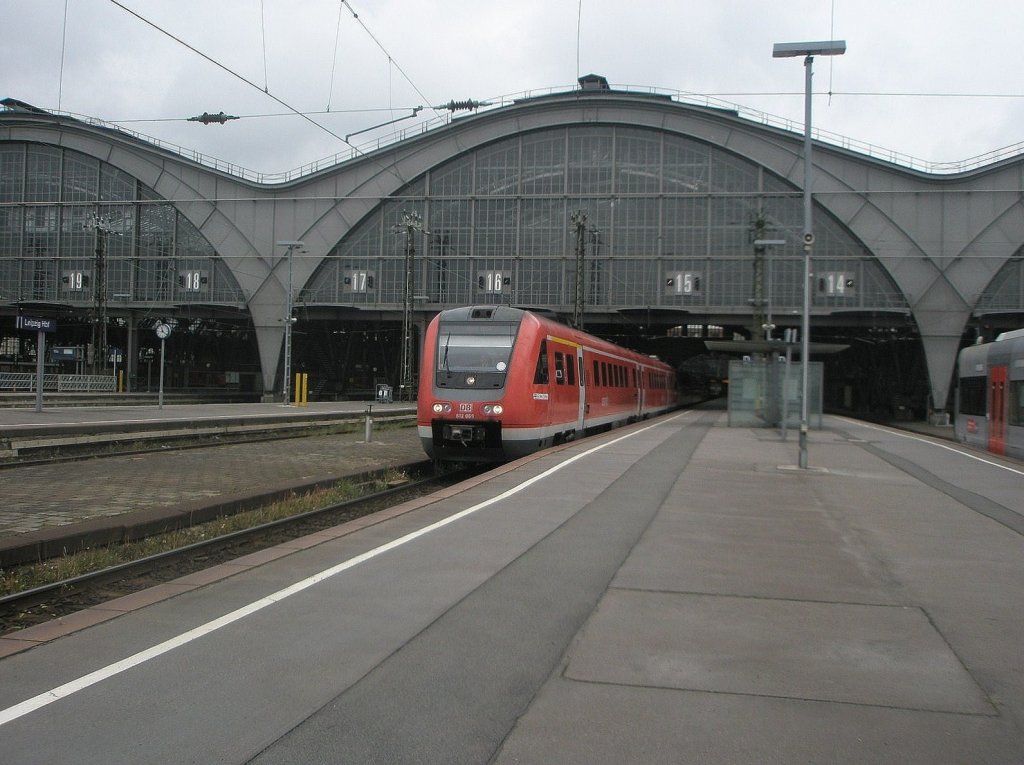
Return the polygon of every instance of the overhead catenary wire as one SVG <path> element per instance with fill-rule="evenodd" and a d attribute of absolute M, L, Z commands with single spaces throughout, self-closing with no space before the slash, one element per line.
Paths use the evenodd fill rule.
<path fill-rule="evenodd" d="M 333 95 L 334 83 L 337 61 L 337 57 L 340 39 L 341 23 L 343 12 L 344 4 L 339 1 L 338 14 L 338 18 L 336 26 L 336 35 L 334 48 L 334 52 L 332 58 L 332 65 L 329 91 L 326 111 L 330 112 Z"/>
<path fill-rule="evenodd" d="M 58 88 L 58 110 L 60 110 L 62 101 L 63 80 L 66 45 L 67 29 L 68 1 L 70 0 L 65 0 L 62 27 L 61 55 Z"/>
<path fill-rule="evenodd" d="M 293 111 L 234 115 L 239 119 L 255 119 L 289 117 L 309 115 L 336 115 L 387 112 L 397 109 L 404 110 L 411 110 L 417 108 L 413 106 L 385 107 L 371 107 L 352 109 L 342 109 L 307 111 L 298 114 Z M 105 119 L 104 122 L 120 125 L 124 124 L 147 123 L 182 122 L 191 120 L 186 117 L 157 117 L 150 118 Z"/>
<path fill-rule="evenodd" d="M 313 119 L 308 114 L 297 109 L 279 97 L 264 89 L 260 89 L 258 85 L 151 21 L 117 0 L 109 0 L 115 5 L 157 31 L 170 38 L 214 65 L 253 88 L 261 90 L 270 98 L 287 109 L 293 114 L 302 118 L 314 126 L 349 146 L 356 155 L 365 156 L 365 152 L 353 144 L 345 137 L 335 132 Z M 395 160 L 386 166 L 378 160 L 373 160 L 384 170 L 391 173 L 403 183 L 408 181 L 398 169 Z M 361 20 L 361 25 L 382 50 L 384 49 Z M 397 68 L 422 97 L 419 90 L 400 67 Z M 358 20 L 358 14 L 352 11 L 354 17 Z M 340 0 L 344 5 L 346 0 Z"/>
<path fill-rule="evenodd" d="M 340 0 L 341 4 L 347 7 L 355 20 L 364 30 L 385 55 L 388 58 L 389 64 L 393 65 L 425 103 L 430 104 L 432 100 L 427 98 L 399 64 L 395 62 L 394 58 L 390 53 L 365 24 L 347 0 Z M 441 116 L 435 109 L 435 116 Z"/>
<path fill-rule="evenodd" d="M 260 0 L 261 28 L 261 39 L 263 59 L 264 77 L 264 92 L 269 94 L 269 85 L 266 46 L 265 14 L 264 5 L 264 0 Z"/>
<path fill-rule="evenodd" d="M 350 146 L 355 150 L 359 151 L 342 136 L 314 120 L 306 114 L 292 106 L 279 97 L 260 87 L 255 83 L 168 31 L 137 13 L 117 0 L 109 0 L 115 5 L 157 31 L 192 51 L 207 61 L 250 86 L 265 93 L 269 97 L 296 115 L 303 118 L 316 127 Z"/>

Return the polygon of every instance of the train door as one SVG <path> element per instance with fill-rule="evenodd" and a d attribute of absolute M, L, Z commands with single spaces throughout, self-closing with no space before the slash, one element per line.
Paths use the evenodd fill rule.
<path fill-rule="evenodd" d="M 989 450 L 996 454 L 1005 455 L 1006 423 L 1006 393 L 1008 373 L 1008 366 L 991 366 L 989 372 Z"/>
<path fill-rule="evenodd" d="M 576 345 L 576 357 L 578 373 L 577 377 L 578 393 L 578 407 L 576 431 L 581 437 L 584 431 L 584 421 L 586 410 L 586 395 L 587 387 L 584 382 L 586 372 L 584 367 L 583 348 L 581 345 Z"/>
<path fill-rule="evenodd" d="M 645 407 L 644 395 L 642 383 L 643 375 L 643 368 L 638 365 L 633 365 L 633 378 L 634 398 L 636 402 L 636 409 L 635 414 L 638 418 L 642 417 Z"/>

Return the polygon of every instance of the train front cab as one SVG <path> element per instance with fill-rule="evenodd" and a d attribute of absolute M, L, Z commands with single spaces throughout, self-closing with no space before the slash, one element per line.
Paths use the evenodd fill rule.
<path fill-rule="evenodd" d="M 436 461 L 500 461 L 505 458 L 502 448 L 502 422 L 507 388 L 513 384 L 516 370 L 512 363 L 521 317 L 520 311 L 495 319 L 502 309 L 456 309 L 440 313 L 428 327 L 424 343 L 423 364 L 431 366 L 429 374 L 421 374 L 418 411 L 418 427 L 424 450 Z"/>

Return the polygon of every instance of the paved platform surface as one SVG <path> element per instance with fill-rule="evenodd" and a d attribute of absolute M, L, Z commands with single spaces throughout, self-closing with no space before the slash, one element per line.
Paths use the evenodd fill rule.
<path fill-rule="evenodd" d="M 960 450 L 951 444 L 833 418 L 810 438 L 810 470 L 796 469 L 796 445 L 767 432 L 726 427 L 721 415 L 692 413 L 627 428 L 505 467 L 370 526 L 338 531 L 230 566 L 231 573 L 197 577 L 100 607 L 64 624 L 42 625 L 0 641 L 35 646 L 0 658 L 0 738 L 7 763 L 106 762 L 376 763 L 380 762 L 525 763 L 894 763 L 1024 763 L 1024 471 L 1020 464 Z"/>
<path fill-rule="evenodd" d="M 15 466 L 0 469 L 0 552 L 32 542 L 74 548 L 79 530 L 94 532 L 110 527 L 130 527 L 136 518 L 140 523 L 223 505 L 250 495 L 301 488 L 314 482 L 350 476 L 390 466 L 401 466 L 427 460 L 413 426 L 399 427 L 375 423 L 368 443 L 365 439 L 365 427 L 361 421 L 354 432 L 349 433 L 161 451 L 50 464 Z M 367 403 L 353 402 L 300 408 L 256 404 L 147 407 L 68 408 L 40 413 L 0 408 L 0 435 L 19 432 L 18 428 L 68 431 L 101 426 L 116 430 L 123 427 L 163 429 L 174 423 L 194 423 L 198 421 L 318 418 L 334 413 L 364 413 Z M 373 417 L 409 411 L 409 405 L 374 405 Z"/>

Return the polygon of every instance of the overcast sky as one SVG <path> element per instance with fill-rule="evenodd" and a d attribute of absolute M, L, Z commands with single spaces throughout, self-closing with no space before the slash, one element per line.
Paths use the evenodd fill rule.
<path fill-rule="evenodd" d="M 425 106 L 417 119 L 396 123 L 405 128 L 435 114 L 428 108 L 456 99 L 486 100 L 531 91 L 570 88 L 579 74 L 599 73 L 611 83 L 708 95 L 793 121 L 793 130 L 803 130 L 803 60 L 771 58 L 774 42 L 844 39 L 849 47 L 844 57 L 815 59 L 814 127 L 935 163 L 962 160 L 1024 141 L 1024 89 L 1021 47 L 1024 5 L 1017 0 L 706 0 L 702 2 L 671 0 L 352 0 L 343 5 L 337 0 L 118 0 L 124 6 L 254 84 L 250 85 L 108 0 L 0 0 L 0 96 L 97 118 L 263 173 L 283 172 L 348 149 L 345 142 L 288 111 L 294 107 L 341 137 L 411 113 L 412 107 Z M 205 111 L 244 117 L 221 126 L 184 121 Z M 380 134 L 380 130 L 351 137 L 357 146 Z"/>

